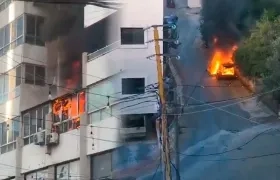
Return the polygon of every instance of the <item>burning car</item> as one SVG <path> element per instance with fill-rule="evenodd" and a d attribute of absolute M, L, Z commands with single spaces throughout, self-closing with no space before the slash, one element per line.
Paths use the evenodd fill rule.
<path fill-rule="evenodd" d="M 226 63 L 224 63 L 220 65 L 216 75 L 217 79 L 235 79 L 237 77 L 235 71 L 235 67 L 234 63 L 230 62 Z"/>

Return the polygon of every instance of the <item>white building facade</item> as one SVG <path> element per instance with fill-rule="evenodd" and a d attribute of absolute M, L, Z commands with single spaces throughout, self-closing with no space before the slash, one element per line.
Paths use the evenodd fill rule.
<path fill-rule="evenodd" d="M 118 31 L 112 33 L 108 26 L 108 38 L 119 39 L 98 51 L 83 54 L 82 63 L 83 74 L 82 78 L 83 90 L 48 101 L 49 88 L 45 81 L 46 72 L 45 67 L 47 59 L 47 51 L 39 33 L 42 21 L 48 17 L 49 7 L 40 6 L 32 3 L 6 0 L 0 0 L 0 64 L 0 74 L 0 104 L 0 138 L 1 151 L 0 158 L 0 179 L 16 179 L 20 180 L 27 179 L 96 179 L 104 177 L 114 177 L 114 171 L 112 150 L 122 144 L 122 118 L 126 115 L 137 115 L 146 122 L 157 110 L 156 106 L 157 102 L 155 93 L 148 92 L 146 86 L 153 85 L 157 82 L 156 59 L 149 59 L 145 57 L 155 54 L 154 43 L 145 43 L 153 38 L 153 33 L 151 29 L 146 31 L 143 29 L 151 25 L 162 24 L 163 18 L 163 1 L 159 0 L 145 3 L 134 0 L 123 4 L 123 9 L 119 13 Z M 46 145 L 49 140 L 47 135 L 56 135 L 51 133 L 58 133 L 58 141 L 50 145 Z M 37 134 L 42 134 L 44 142 L 40 145 Z M 98 9 L 88 13 L 96 14 Z M 104 16 L 117 12 L 110 11 Z M 160 30 L 160 38 L 163 32 Z"/>

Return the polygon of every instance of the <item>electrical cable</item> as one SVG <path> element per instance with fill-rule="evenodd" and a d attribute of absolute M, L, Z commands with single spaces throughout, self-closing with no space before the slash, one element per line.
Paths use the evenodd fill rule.
<path fill-rule="evenodd" d="M 161 165 L 161 159 L 155 171 L 151 180 L 154 180 L 157 174 L 157 172 L 159 168 Z"/>
<path fill-rule="evenodd" d="M 219 106 L 219 108 L 222 108 L 231 106 L 241 103 L 245 102 L 249 100 L 251 100 L 257 97 L 267 94 L 280 90 L 280 87 L 276 88 L 275 88 L 269 91 L 264 92 L 255 94 L 248 98 L 244 98 L 243 100 L 228 104 L 223 106 Z M 197 113 L 204 112 L 217 109 L 216 107 L 214 108 L 210 108 L 208 109 L 195 111 L 187 113 L 182 113 L 182 115 L 194 114 Z M 170 115 L 180 115 L 178 114 L 167 114 Z M 206 103 L 205 105 L 207 105 Z"/>
<path fill-rule="evenodd" d="M 262 135 L 274 129 L 275 130 L 277 129 L 271 128 L 269 129 L 267 129 L 259 133 L 252 137 L 252 138 L 241 145 L 237 147 L 227 150 L 219 152 L 214 153 L 202 154 L 187 154 L 179 152 L 176 153 L 181 154 L 185 156 L 196 157 L 200 157 L 215 156 L 225 154 L 233 151 L 238 150 L 244 147 L 252 142 Z"/>
<path fill-rule="evenodd" d="M 178 175 L 179 179 L 175 179 L 177 180 L 181 180 L 182 179 L 179 171 L 173 163 L 174 162 L 170 161 L 171 164 L 175 170 Z"/>
<path fill-rule="evenodd" d="M 195 91 L 198 86 L 198 84 L 200 84 L 203 79 L 203 78 L 205 74 L 205 72 L 203 72 L 203 73 L 198 82 L 197 82 L 189 96 L 190 97 L 192 97 L 192 95 L 193 95 Z M 190 98 L 188 98 L 184 104 L 182 108 L 182 111 L 181 112 L 183 113 L 185 105 L 188 106 L 188 101 L 189 103 Z"/>
<path fill-rule="evenodd" d="M 237 117 L 251 122 L 257 124 L 261 124 L 255 121 L 251 120 L 252 118 L 249 119 L 249 118 L 244 117 L 235 113 L 233 113 L 220 107 L 215 106 L 208 104 L 206 105 L 209 106 L 218 110 L 221 111 L 225 112 L 229 114 Z M 189 97 L 192 99 L 196 101 L 203 102 L 203 101 L 198 100 L 192 97 Z"/>

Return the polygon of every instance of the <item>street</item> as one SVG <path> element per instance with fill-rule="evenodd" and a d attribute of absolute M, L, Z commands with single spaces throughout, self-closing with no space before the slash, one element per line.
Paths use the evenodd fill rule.
<path fill-rule="evenodd" d="M 202 179 L 215 180 L 245 180 L 249 179 L 260 180 L 267 179 L 272 180 L 276 180 L 280 179 L 280 143 L 278 139 L 280 135 L 278 119 L 267 107 L 260 102 L 258 102 L 256 97 L 250 97 L 250 93 L 238 80 L 230 81 L 217 81 L 215 77 L 210 77 L 206 71 L 210 53 L 202 47 L 200 39 L 199 24 L 199 14 L 195 13 L 200 9 L 195 8 L 191 9 L 187 9 L 186 1 L 180 0 L 175 0 L 177 10 L 175 12 L 179 18 L 178 25 L 181 45 L 179 50 L 180 60 L 177 66 L 183 86 L 181 95 L 184 100 L 184 109 L 179 121 L 181 132 L 179 139 L 180 171 L 181 180 L 198 180 Z M 137 179 L 150 180 L 162 179 L 162 175 L 161 168 L 157 166 L 159 161 L 154 156 L 153 161 L 140 166 L 143 168 L 147 166 L 147 170 L 143 171 L 138 171 L 129 176 L 139 177 Z M 147 145 L 139 144 L 137 150 L 144 149 Z M 200 4 L 189 0 L 189 4 Z M 155 147 L 157 143 L 153 143 L 148 147 Z M 175 178 L 175 171 L 173 167 L 172 173 Z M 151 154 L 146 152 L 142 152 L 142 154 Z M 168 10 L 170 14 L 173 10 Z"/>

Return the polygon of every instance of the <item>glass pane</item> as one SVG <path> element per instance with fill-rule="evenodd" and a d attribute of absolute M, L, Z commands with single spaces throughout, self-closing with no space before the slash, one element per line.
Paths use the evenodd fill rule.
<path fill-rule="evenodd" d="M 38 37 L 40 39 L 41 38 L 41 34 L 44 22 L 44 18 L 42 17 L 38 17 L 37 15 L 36 20 L 36 37 Z"/>
<path fill-rule="evenodd" d="M 9 91 L 9 76 L 8 75 L 4 75 L 4 93 L 10 92 Z"/>
<path fill-rule="evenodd" d="M 12 120 L 9 120 L 7 124 L 8 136 L 8 143 L 12 142 L 13 140 L 13 131 Z"/>
<path fill-rule="evenodd" d="M 97 112 L 94 112 L 89 115 L 90 117 L 90 121 L 92 124 L 96 124 L 96 123 L 100 122 L 101 118 L 100 115 L 101 117 L 100 111 L 95 111 Z"/>
<path fill-rule="evenodd" d="M 42 115 L 43 111 L 42 113 L 43 110 L 42 107 L 41 107 L 37 109 L 37 130 L 38 132 L 39 128 L 43 129 L 42 126 L 43 128 L 42 124 L 43 126 L 43 119 Z"/>
<path fill-rule="evenodd" d="M 23 16 L 22 16 L 18 18 L 17 21 L 16 26 L 17 24 L 17 31 L 16 29 L 17 35 L 17 37 L 19 37 L 23 35 Z"/>
<path fill-rule="evenodd" d="M 0 94 L 3 94 L 4 92 L 4 75 L 0 75 Z"/>
<path fill-rule="evenodd" d="M 56 178 L 57 176 L 57 180 L 68 180 L 69 176 L 69 165 L 68 163 L 66 164 L 60 165 L 56 167 L 56 171 L 57 175 Z"/>
<path fill-rule="evenodd" d="M 16 40 L 16 46 L 18 46 L 22 44 L 23 44 L 23 36 L 19 38 Z"/>
<path fill-rule="evenodd" d="M 26 15 L 26 34 L 29 35 L 36 37 L 34 36 L 36 36 L 35 29 L 35 16 L 31 15 Z"/>
<path fill-rule="evenodd" d="M 93 157 L 93 165 L 92 170 L 93 174 L 93 178 L 96 179 L 108 177 L 111 175 L 112 171 L 112 157 L 111 153 L 107 153 L 105 154 L 97 155 Z"/>
<path fill-rule="evenodd" d="M 78 99 L 76 94 L 75 93 L 72 97 L 71 108 L 71 118 L 79 116 L 78 115 Z"/>
<path fill-rule="evenodd" d="M 43 129 L 45 129 L 45 126 L 46 116 L 49 112 L 49 107 L 47 106 L 49 105 L 43 107 Z"/>
<path fill-rule="evenodd" d="M 25 138 L 24 139 L 24 145 L 28 145 L 29 143 L 29 137 Z"/>
<path fill-rule="evenodd" d="M 111 108 L 105 108 L 101 110 L 101 120 L 104 120 L 112 116 L 111 113 Z"/>
<path fill-rule="evenodd" d="M 26 35 L 25 38 L 25 42 L 29 44 L 35 44 L 35 38 L 36 40 L 35 36 L 30 36 Z"/>
<path fill-rule="evenodd" d="M 4 36 L 5 38 L 4 33 L 4 29 L 2 29 L 4 28 L 0 29 L 0 49 L 4 47 Z"/>
<path fill-rule="evenodd" d="M 7 144 L 7 125 L 5 121 L 3 124 L 2 122 L 2 145 L 5 144 Z"/>
<path fill-rule="evenodd" d="M 35 85 L 39 85 L 44 86 L 45 84 L 45 67 L 37 66 L 35 66 Z"/>
<path fill-rule="evenodd" d="M 9 71 L 8 73 L 9 81 L 9 85 L 8 83 L 9 87 L 9 91 L 13 90 L 16 86 L 16 71 L 17 70 L 13 69 Z"/>
<path fill-rule="evenodd" d="M 19 138 L 19 135 L 20 131 L 19 133 L 20 129 L 20 118 L 19 117 L 15 117 L 14 119 L 13 117 L 13 121 L 12 125 L 13 123 L 12 129 L 13 127 L 13 137 L 15 141 L 18 136 Z"/>
<path fill-rule="evenodd" d="M 5 46 L 9 44 L 10 42 L 10 25 L 6 25 L 8 26 L 5 26 L 4 31 L 5 29 L 5 37 L 4 44 Z"/>
<path fill-rule="evenodd" d="M 16 86 L 19 86 L 21 83 L 21 78 L 22 80 L 21 75 L 21 66 L 18 66 L 16 69 Z"/>
<path fill-rule="evenodd" d="M 1 149 L 1 154 L 8 152 L 7 151 L 7 144 L 6 146 L 2 146 Z"/>
<path fill-rule="evenodd" d="M 37 132 L 37 126 L 35 125 L 37 125 L 36 110 L 32 110 L 30 116 L 31 114 L 30 119 L 31 117 L 31 123 L 30 134 L 33 134 Z"/>
<path fill-rule="evenodd" d="M 27 115 L 26 113 L 23 117 L 24 132 L 24 137 L 30 135 L 30 117 L 29 112 Z"/>
<path fill-rule="evenodd" d="M 15 21 L 11 23 L 10 26 L 11 40 L 12 41 L 14 41 L 16 38 L 16 21 Z"/>
<path fill-rule="evenodd" d="M 34 66 L 32 65 L 26 64 L 25 67 L 25 83 L 28 84 L 34 84 L 34 75 L 35 77 Z"/>
<path fill-rule="evenodd" d="M 85 92 L 80 92 L 79 95 L 79 114 L 81 114 L 85 112 L 85 100 L 86 96 L 85 98 Z"/>

